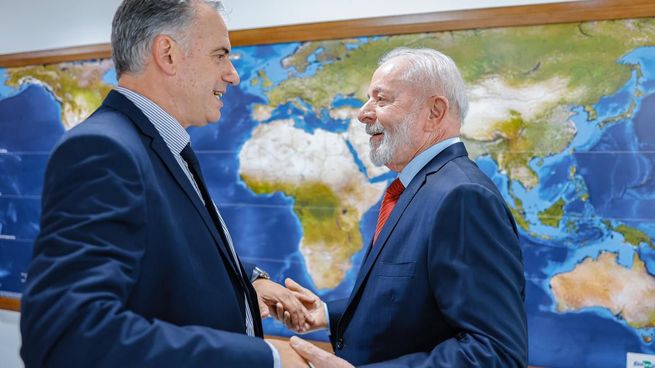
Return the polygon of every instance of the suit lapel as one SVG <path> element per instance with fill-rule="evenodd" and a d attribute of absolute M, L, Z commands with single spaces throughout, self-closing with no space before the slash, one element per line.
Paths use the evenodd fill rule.
<path fill-rule="evenodd" d="M 223 256 L 224 260 L 239 277 L 242 278 L 241 273 L 232 259 L 231 252 L 227 249 L 227 245 L 223 240 L 217 228 L 197 193 L 161 136 L 156 129 L 144 114 L 128 99 L 120 93 L 115 91 L 111 91 L 103 103 L 103 104 L 123 113 L 128 116 L 133 123 L 140 129 L 142 133 L 152 138 L 151 147 L 170 172 L 173 177 L 189 199 L 193 204 L 208 229 L 217 243 L 217 247 Z"/>
<path fill-rule="evenodd" d="M 425 183 L 427 175 L 436 172 L 448 162 L 457 157 L 468 155 L 464 146 L 461 142 L 452 145 L 446 148 L 428 163 L 414 178 L 409 185 L 401 195 L 397 203 L 393 209 L 387 221 L 384 225 L 376 241 L 369 250 L 359 271 L 358 276 L 344 313 L 344 317 L 354 308 L 356 298 L 361 292 L 369 276 L 374 265 L 385 246 L 389 237 L 392 233 L 402 215 L 408 207 L 420 189 Z M 343 327 L 345 317 L 338 323 Z"/>
<path fill-rule="evenodd" d="M 388 238 L 400 218 L 424 182 L 424 176 L 419 182 L 418 177 L 410 183 L 409 187 L 404 190 L 383 227 L 375 243 L 373 243 L 359 271 L 358 276 L 349 300 L 349 306 L 362 287 L 376 261 L 385 245 Z"/>

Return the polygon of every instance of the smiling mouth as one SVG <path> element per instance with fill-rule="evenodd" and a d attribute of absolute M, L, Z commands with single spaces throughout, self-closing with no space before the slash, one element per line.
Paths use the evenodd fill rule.
<path fill-rule="evenodd" d="M 214 96 L 218 99 L 217 100 L 221 101 L 224 93 L 219 91 L 214 90 L 213 92 Z"/>

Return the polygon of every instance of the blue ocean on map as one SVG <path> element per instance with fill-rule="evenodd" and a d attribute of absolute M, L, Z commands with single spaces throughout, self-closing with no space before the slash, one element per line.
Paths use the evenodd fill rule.
<path fill-rule="evenodd" d="M 619 265 L 630 269 L 635 255 L 643 261 L 650 275 L 655 277 L 655 249 L 647 243 L 630 244 L 626 235 L 617 230 L 622 225 L 629 226 L 655 240 L 655 47 L 642 47 L 633 50 L 616 62 L 634 66 L 631 78 L 620 88 L 594 103 L 595 117 L 583 106 L 569 106 L 570 122 L 575 125 L 575 137 L 562 152 L 533 159 L 529 166 L 538 176 L 539 185 L 528 189 L 508 176 L 488 154 L 477 157 L 476 162 L 498 187 L 510 206 L 516 208 L 521 200 L 528 226 L 520 230 L 525 266 L 530 364 L 549 367 L 619 367 L 625 365 L 625 352 L 655 353 L 653 328 L 635 329 L 620 317 L 601 307 L 587 308 L 573 312 L 559 312 L 550 284 L 552 276 L 573 271 L 581 262 L 608 252 L 615 254 Z M 331 118 L 327 108 L 320 109 L 302 100 L 281 104 L 271 109 L 270 117 L 261 122 L 253 118 L 254 107 L 268 104 L 267 92 L 292 76 L 310 78 L 325 65 L 317 60 L 320 48 L 309 57 L 307 68 L 301 72 L 283 62 L 304 45 L 296 43 L 274 45 L 237 47 L 233 51 L 233 61 L 241 76 L 241 85 L 227 89 L 220 122 L 189 130 L 193 146 L 198 154 L 209 190 L 228 226 L 241 258 L 268 271 L 274 280 L 282 283 L 287 276 L 317 292 L 324 300 L 347 298 L 355 282 L 358 269 L 373 234 L 379 208 L 379 201 L 360 216 L 359 225 L 363 240 L 362 248 L 351 257 L 352 266 L 336 288 L 317 289 L 299 247 L 303 234 L 301 223 L 294 211 L 295 199 L 281 192 L 256 194 L 241 180 L 239 154 L 259 125 L 290 118 L 296 128 L 313 135 L 318 130 L 340 135 L 348 129 L 350 121 Z M 0 68 L 0 296 L 20 296 L 33 243 L 39 228 L 40 198 L 48 155 L 65 130 L 61 120 L 61 104 L 47 87 L 29 82 L 19 88 L 7 87 L 7 71 Z M 539 222 L 539 213 L 559 200 L 563 201 L 561 220 L 556 227 Z M 336 95 L 330 108 L 357 108 L 364 102 L 349 95 Z M 266 333 L 287 336 L 292 334 L 278 322 L 268 318 L 265 322 Z M 368 173 L 352 142 L 347 142 L 349 154 L 361 173 Z M 369 182 L 390 182 L 395 174 L 387 173 L 376 177 L 368 177 Z M 377 38 L 358 38 L 345 46 L 354 49 Z M 116 73 L 111 69 L 102 77 L 106 83 L 116 84 Z M 306 335 L 309 339 L 327 340 L 326 331 Z M 264 87 L 264 76 L 271 82 Z"/>

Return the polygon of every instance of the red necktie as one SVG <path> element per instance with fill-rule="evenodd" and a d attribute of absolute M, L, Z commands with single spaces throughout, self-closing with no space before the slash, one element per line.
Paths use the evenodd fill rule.
<path fill-rule="evenodd" d="M 377 240 L 378 236 L 392 211 L 399 198 L 401 194 L 405 188 L 400 180 L 397 177 L 387 189 L 384 195 L 376 227 L 375 235 L 373 239 L 373 244 Z"/>

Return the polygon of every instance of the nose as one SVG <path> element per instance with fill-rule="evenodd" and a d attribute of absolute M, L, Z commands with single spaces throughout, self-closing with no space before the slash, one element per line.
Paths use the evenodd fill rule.
<path fill-rule="evenodd" d="M 363 123 L 365 124 L 374 123 L 376 120 L 375 110 L 372 108 L 371 103 L 372 99 L 369 99 L 360 109 L 358 115 L 358 120 Z"/>
<path fill-rule="evenodd" d="M 227 69 L 224 73 L 223 76 L 223 80 L 229 84 L 233 84 L 231 85 L 236 86 L 240 83 L 240 78 L 231 60 L 230 59 Z"/>

